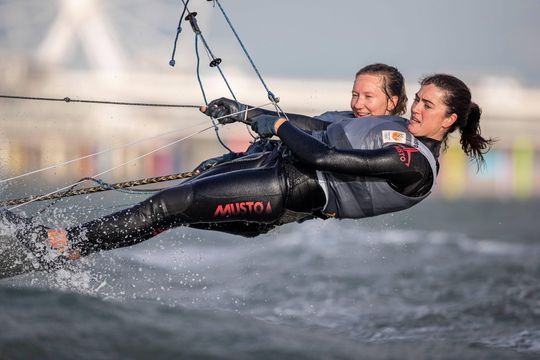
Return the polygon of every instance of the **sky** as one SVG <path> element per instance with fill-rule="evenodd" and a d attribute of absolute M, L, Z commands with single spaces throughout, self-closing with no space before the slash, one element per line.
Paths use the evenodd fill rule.
<path fill-rule="evenodd" d="M 540 34 L 540 0 L 454 0 L 450 1 L 420 0 L 380 0 L 376 1 L 346 0 L 325 1 L 319 0 L 278 0 L 270 1 L 220 0 L 222 4 L 261 72 L 266 76 L 350 79 L 359 68 L 372 62 L 384 62 L 398 67 L 409 81 L 415 81 L 425 74 L 436 72 L 449 72 L 470 81 L 478 81 L 491 76 L 514 78 L 526 86 L 540 87 L 540 49 L 538 38 Z M 140 0 L 111 0 L 102 2 L 103 14 L 114 31 L 116 43 L 125 51 L 131 67 L 144 66 L 156 69 L 166 68 L 171 52 L 176 28 L 182 8 L 181 1 L 165 0 L 146 1 Z M 32 57 L 57 17 L 62 0 L 0 0 L 0 54 L 19 53 Z M 224 60 L 224 64 L 232 63 L 249 70 L 247 62 L 217 7 L 212 8 L 212 1 L 190 0 L 190 10 L 199 12 L 201 28 L 213 52 Z M 193 60 L 193 33 L 185 22 L 177 54 L 179 67 L 189 56 L 189 65 Z M 88 63 L 79 47 L 65 62 L 65 67 L 84 67 Z"/>
<path fill-rule="evenodd" d="M 355 0 L 321 1 L 296 0 L 292 1 L 250 1 L 247 6 L 244 1 L 227 1 L 228 11 L 234 15 L 238 27 L 262 66 L 269 71 L 310 76 L 346 76 L 365 64 L 373 62 L 385 62 L 394 65 L 413 78 L 434 71 L 456 72 L 463 76 L 472 78 L 485 75 L 512 76 L 524 83 L 540 87 L 540 40 L 540 0 L 456 0 L 448 1 L 426 0 L 387 0 L 369 1 Z"/>

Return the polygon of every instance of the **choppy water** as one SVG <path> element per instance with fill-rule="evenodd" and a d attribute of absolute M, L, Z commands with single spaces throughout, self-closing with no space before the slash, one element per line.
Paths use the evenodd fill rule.
<path fill-rule="evenodd" d="M 7 359 L 150 359 L 190 358 L 259 359 L 534 359 L 540 357 L 540 249 L 533 217 L 540 204 L 489 201 L 482 203 L 452 203 L 428 202 L 404 213 L 360 221 L 314 221 L 287 227 L 252 240 L 211 232 L 176 229 L 135 247 L 94 255 L 69 268 L 52 273 L 34 273 L 0 281 L 0 359 Z"/>

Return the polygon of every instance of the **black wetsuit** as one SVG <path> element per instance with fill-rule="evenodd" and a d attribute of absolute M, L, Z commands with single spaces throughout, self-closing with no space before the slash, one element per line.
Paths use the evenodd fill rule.
<path fill-rule="evenodd" d="M 430 165 L 422 154 L 412 153 L 407 168 L 393 146 L 376 150 L 361 150 L 339 151 L 313 138 L 306 131 L 326 129 L 328 122 L 302 116 L 290 116 L 291 121 L 285 123 L 279 128 L 278 136 L 283 140 L 270 142 L 270 148 L 261 152 L 253 150 L 261 144 L 255 144 L 247 154 L 236 159 L 216 166 L 196 177 L 188 180 L 178 186 L 164 190 L 132 207 L 66 230 L 72 248 L 80 250 L 83 255 L 102 250 L 112 249 L 135 244 L 154 236 L 165 230 L 181 225 L 204 229 L 215 230 L 246 236 L 253 236 L 266 232 L 276 226 L 287 222 L 316 217 L 327 217 L 322 212 L 326 198 L 314 171 L 321 170 L 348 174 L 363 175 L 384 179 L 398 192 L 411 197 L 426 195 L 434 181 Z M 437 158 L 441 142 L 425 138 L 420 140 Z"/>

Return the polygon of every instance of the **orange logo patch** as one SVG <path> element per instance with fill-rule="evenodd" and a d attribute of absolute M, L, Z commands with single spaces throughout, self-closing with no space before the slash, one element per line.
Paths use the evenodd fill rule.
<path fill-rule="evenodd" d="M 382 133 L 383 143 L 400 143 L 405 144 L 406 142 L 406 133 L 404 132 L 399 131 L 383 130 Z"/>

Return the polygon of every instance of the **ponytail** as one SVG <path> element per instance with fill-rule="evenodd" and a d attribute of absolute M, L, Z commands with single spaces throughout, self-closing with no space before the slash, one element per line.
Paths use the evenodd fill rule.
<path fill-rule="evenodd" d="M 444 101 L 448 108 L 447 115 L 456 114 L 457 118 L 454 124 L 450 127 L 443 140 L 445 145 L 449 134 L 459 128 L 461 135 L 460 141 L 462 149 L 469 158 L 477 162 L 478 170 L 485 164 L 484 154 L 488 152 L 494 140 L 489 138 L 487 139 L 481 136 L 480 120 L 482 111 L 478 105 L 471 101 L 471 94 L 469 89 L 463 81 L 453 76 L 445 74 L 436 74 L 424 78 L 421 82 L 421 86 L 432 84 L 445 91 L 446 95 Z"/>
<path fill-rule="evenodd" d="M 462 148 L 466 155 L 470 158 L 474 158 L 477 162 L 478 168 L 486 164 L 483 155 L 490 150 L 491 143 L 495 142 L 491 139 L 485 139 L 481 136 L 480 119 L 482 111 L 480 107 L 472 101 L 471 104 L 468 116 L 464 126 L 460 127 L 461 138 L 460 141 Z"/>

